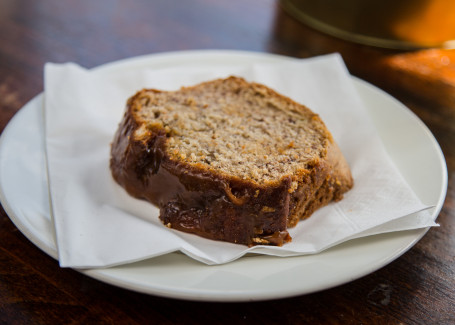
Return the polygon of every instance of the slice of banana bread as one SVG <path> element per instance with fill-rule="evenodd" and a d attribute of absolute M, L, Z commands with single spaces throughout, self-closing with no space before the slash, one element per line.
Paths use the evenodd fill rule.
<path fill-rule="evenodd" d="M 331 135 L 317 114 L 305 107 L 261 84 L 246 82 L 243 78 L 230 77 L 207 82 L 175 91 L 141 90 L 128 100 L 125 114 L 115 135 L 111 150 L 110 165 L 113 177 L 132 196 L 147 200 L 159 207 L 161 220 L 168 227 L 212 239 L 248 245 L 280 245 L 291 240 L 286 228 L 295 226 L 299 220 L 309 217 L 315 210 L 333 200 L 340 200 L 345 192 L 354 185 L 348 165 Z"/>

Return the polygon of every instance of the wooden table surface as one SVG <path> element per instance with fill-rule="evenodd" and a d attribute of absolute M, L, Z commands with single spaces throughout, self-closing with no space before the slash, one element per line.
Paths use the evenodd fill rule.
<path fill-rule="evenodd" d="M 404 77 L 399 62 L 412 62 L 414 53 L 375 49 L 339 40 L 322 34 L 302 25 L 284 11 L 277 0 L 237 0 L 221 1 L 199 0 L 134 0 L 100 1 L 82 0 L 1 0 L 0 5 L 0 131 L 20 108 L 43 90 L 43 65 L 47 62 L 75 62 L 88 68 L 112 61 L 146 54 L 194 49 L 231 49 L 275 53 L 296 57 L 305 57 L 337 51 L 341 53 L 351 72 L 383 88 L 401 101 L 419 116 L 435 135 L 446 157 L 449 182 L 446 200 L 438 219 L 440 227 L 431 229 L 416 245 L 402 256 L 383 268 L 358 280 L 321 292 L 278 300 L 248 303 L 217 303 L 176 300 L 137 293 L 100 282 L 71 269 L 60 268 L 57 262 L 32 244 L 11 222 L 4 210 L 0 208 L 0 324 L 13 324 L 124 323 L 133 324 L 148 323 L 181 324 L 228 323 L 257 324 L 455 324 L 455 104 L 453 86 L 455 75 L 440 70 L 427 73 L 427 80 Z M 453 64 L 445 58 L 445 66 L 453 68 Z"/>

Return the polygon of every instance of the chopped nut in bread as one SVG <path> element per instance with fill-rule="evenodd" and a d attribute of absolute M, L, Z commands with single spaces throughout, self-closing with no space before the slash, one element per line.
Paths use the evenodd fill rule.
<path fill-rule="evenodd" d="M 332 201 L 340 200 L 345 192 L 351 188 L 353 183 L 349 168 L 338 147 L 319 116 L 307 108 L 261 84 L 248 82 L 241 78 L 230 77 L 207 82 L 175 91 L 142 90 L 128 100 L 126 112 L 113 141 L 111 152 L 111 168 L 114 179 L 132 196 L 150 201 L 160 207 L 160 219 L 169 227 L 213 239 L 248 245 L 281 245 L 291 239 L 286 229 L 296 225 L 299 220 L 309 217 L 315 210 Z"/>

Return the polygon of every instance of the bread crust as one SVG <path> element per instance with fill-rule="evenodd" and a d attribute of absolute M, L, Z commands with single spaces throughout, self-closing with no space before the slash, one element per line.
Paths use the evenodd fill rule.
<path fill-rule="evenodd" d="M 145 93 L 152 94 L 162 92 L 150 89 L 141 91 L 128 100 L 125 114 L 114 137 L 111 149 L 110 167 L 115 181 L 134 197 L 147 200 L 159 207 L 161 220 L 167 227 L 198 235 L 206 238 L 248 245 L 282 245 L 291 240 L 287 229 L 296 225 L 299 220 L 309 217 L 315 210 L 334 200 L 340 200 L 345 192 L 353 186 L 353 180 L 348 166 L 341 152 L 328 131 L 326 145 L 322 152 L 294 175 L 285 175 L 276 180 L 262 183 L 249 179 L 242 178 L 237 175 L 215 172 L 202 163 L 188 163 L 183 160 L 176 160 L 168 150 L 169 132 L 161 125 L 148 126 L 146 132 L 138 131 L 144 128 L 143 118 L 138 115 L 142 105 L 139 100 Z M 237 78 L 242 85 L 246 83 L 243 79 Z M 272 90 L 272 96 L 280 96 Z"/>

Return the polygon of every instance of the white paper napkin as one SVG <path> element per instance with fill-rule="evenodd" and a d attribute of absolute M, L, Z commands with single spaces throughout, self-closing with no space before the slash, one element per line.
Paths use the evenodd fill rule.
<path fill-rule="evenodd" d="M 73 64 L 45 64 L 45 124 L 50 193 L 60 262 L 61 267 L 87 268 L 111 266 L 145 259 L 179 250 L 196 260 L 209 264 L 225 263 L 236 259 L 249 252 L 281 256 L 289 256 L 316 253 L 349 239 L 379 233 L 432 226 L 436 225 L 424 205 L 412 191 L 388 157 L 355 89 L 339 54 L 277 64 L 229 65 L 219 64 L 208 68 L 204 65 L 156 69 L 119 69 L 90 71 Z M 314 213 L 312 217 L 290 230 L 293 241 L 281 247 L 245 246 L 213 241 L 165 228 L 158 219 L 159 209 L 148 203 L 131 197 L 113 181 L 109 168 L 110 143 L 123 114 L 127 98 L 143 87 L 169 90 L 228 75 L 242 76 L 250 81 L 260 82 L 306 105 L 321 115 L 351 166 L 355 185 L 342 201 L 328 205 Z"/>

